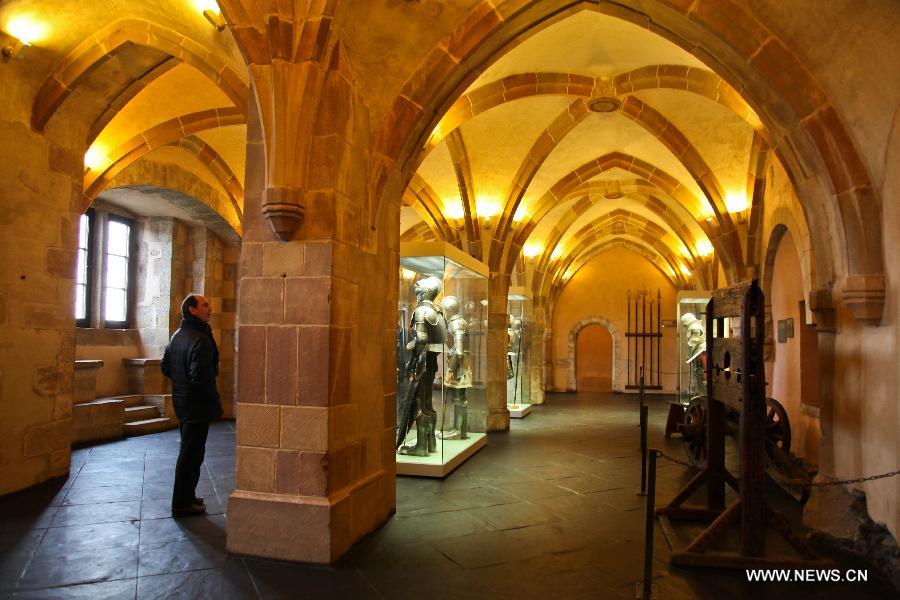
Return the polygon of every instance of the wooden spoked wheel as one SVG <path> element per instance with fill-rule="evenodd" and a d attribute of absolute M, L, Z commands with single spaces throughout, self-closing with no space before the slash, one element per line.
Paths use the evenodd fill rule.
<path fill-rule="evenodd" d="M 772 398 L 766 398 L 766 447 L 767 453 L 771 454 L 771 449 L 776 447 L 786 453 L 790 452 L 791 442 L 791 429 L 787 413 L 783 406 L 776 400 Z"/>

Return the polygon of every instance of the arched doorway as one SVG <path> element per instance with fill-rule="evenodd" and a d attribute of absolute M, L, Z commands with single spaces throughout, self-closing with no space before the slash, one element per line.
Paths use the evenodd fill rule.
<path fill-rule="evenodd" d="M 612 387 L 613 341 L 610 332 L 600 324 L 592 324 L 585 327 L 579 332 L 576 343 L 576 392 L 612 392 Z"/>
<path fill-rule="evenodd" d="M 767 363 L 767 380 L 771 383 L 766 392 L 785 406 L 791 425 L 792 436 L 791 451 L 795 455 L 813 463 L 818 463 L 820 438 L 819 405 L 818 340 L 814 325 L 808 324 L 801 262 L 796 242 L 789 229 L 782 225 L 777 227 L 770 242 L 766 258 L 766 276 L 767 300 L 771 306 L 773 333 L 773 351 Z"/>

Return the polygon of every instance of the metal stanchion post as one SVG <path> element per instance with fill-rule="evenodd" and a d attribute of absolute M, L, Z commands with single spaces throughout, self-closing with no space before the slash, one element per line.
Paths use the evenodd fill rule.
<path fill-rule="evenodd" d="M 647 480 L 647 461 L 648 413 L 649 407 L 645 405 L 640 407 L 641 449 L 641 483 L 639 495 L 644 496 L 647 492 L 646 488 Z"/>
<path fill-rule="evenodd" d="M 639 388 L 639 394 L 640 406 L 643 407 L 644 405 L 644 367 L 642 366 L 640 367 Z"/>
<path fill-rule="evenodd" d="M 649 472 L 646 508 L 644 568 L 643 581 L 637 585 L 636 598 L 642 600 L 650 600 L 656 597 L 656 590 L 652 583 L 653 544 L 655 519 L 655 487 L 657 450 L 652 448 L 649 452 Z"/>

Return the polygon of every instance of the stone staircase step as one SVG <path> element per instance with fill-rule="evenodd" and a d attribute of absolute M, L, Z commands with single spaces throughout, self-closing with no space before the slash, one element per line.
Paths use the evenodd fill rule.
<path fill-rule="evenodd" d="M 139 421 L 143 421 L 160 417 L 160 411 L 156 406 L 150 405 L 140 405 L 140 406 L 125 407 L 125 423 L 131 423 Z"/>
<path fill-rule="evenodd" d="M 165 417 L 149 419 L 129 423 L 125 423 L 123 428 L 125 436 L 133 436 L 161 432 L 176 427 L 176 420 Z"/>
<path fill-rule="evenodd" d="M 147 404 L 144 395 L 140 394 L 125 394 L 104 398 L 99 398 L 96 400 L 117 400 L 124 401 L 126 407 L 133 407 L 142 406 Z"/>

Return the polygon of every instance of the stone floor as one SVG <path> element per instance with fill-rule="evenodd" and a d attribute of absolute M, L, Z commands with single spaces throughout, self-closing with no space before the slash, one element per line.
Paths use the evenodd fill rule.
<path fill-rule="evenodd" d="M 642 570 L 644 503 L 635 492 L 639 484 L 637 409 L 634 398 L 617 395 L 552 395 L 526 419 L 513 421 L 510 433 L 491 434 L 487 447 L 443 481 L 399 477 L 396 516 L 330 569 L 225 555 L 226 501 L 234 486 L 234 423 L 216 423 L 211 432 L 204 471 L 198 493 L 206 498 L 209 515 L 175 521 L 168 516 L 172 471 L 179 440 L 173 431 L 75 450 L 69 478 L 0 498 L 0 598 L 52 598 L 370 598 L 432 600 L 447 598 L 631 598 Z M 668 549 L 657 525 L 654 576 L 660 598 L 792 598 L 888 598 L 890 593 L 874 584 L 749 584 L 743 574 L 681 569 L 668 565 Z M 658 482 L 659 503 L 672 496 L 691 475 L 689 468 L 661 461 Z M 679 441 L 662 439 L 665 402 L 651 401 L 651 443 L 677 458 L 683 456 Z M 773 489 L 773 501 L 796 521 L 800 506 Z"/>

